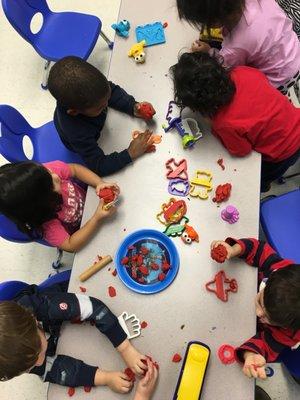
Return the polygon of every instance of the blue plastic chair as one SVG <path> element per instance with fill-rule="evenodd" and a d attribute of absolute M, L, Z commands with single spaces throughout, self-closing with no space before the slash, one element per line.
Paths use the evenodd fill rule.
<path fill-rule="evenodd" d="M 80 156 L 73 152 L 67 149 L 61 141 L 54 125 L 53 121 L 47 123 L 37 128 L 32 128 L 22 115 L 14 108 L 8 105 L 0 105 L 0 120 L 1 124 L 0 129 L 0 152 L 8 161 L 12 162 L 25 161 L 29 160 L 25 154 L 23 148 L 23 140 L 25 136 L 28 136 L 33 146 L 33 156 L 31 160 L 41 163 L 56 160 L 60 160 L 69 163 L 75 163 L 84 164 L 84 163 Z"/>
<path fill-rule="evenodd" d="M 281 361 L 285 366 L 291 375 L 292 375 L 297 378 L 300 378 L 300 348 L 298 348 L 294 350 L 288 349 L 284 350 L 280 355 L 280 357 L 279 361 Z"/>
<path fill-rule="evenodd" d="M 11 300 L 22 290 L 30 285 L 26 283 L 21 281 L 7 281 L 0 284 L 0 301 L 6 301 Z M 41 289 L 44 289 L 58 283 L 67 282 L 69 281 L 71 273 L 71 269 L 66 271 L 62 272 L 50 277 L 37 286 Z"/>
<path fill-rule="evenodd" d="M 112 49 L 113 44 L 101 31 L 102 22 L 98 17 L 91 15 L 73 12 L 52 12 L 48 6 L 46 0 L 2 0 L 2 4 L 4 12 L 7 18 L 16 31 L 28 42 L 32 45 L 39 55 L 46 60 L 45 70 L 48 71 L 50 66 L 50 61 L 56 61 L 66 56 L 72 55 L 87 59 L 91 53 L 98 39 L 99 33 Z M 30 26 L 32 19 L 37 13 L 41 13 L 43 17 L 43 21 L 42 26 L 36 34 L 32 32 Z M 47 75 L 42 84 L 43 89 L 47 87 Z"/>
<path fill-rule="evenodd" d="M 300 189 L 299 189 L 286 193 L 277 197 L 272 197 L 263 201 L 261 205 L 260 216 L 261 224 L 267 240 L 274 249 L 284 258 L 293 259 L 296 263 L 300 263 L 300 248 L 299 244 L 300 230 Z"/>
<path fill-rule="evenodd" d="M 41 239 L 37 239 L 33 240 L 31 239 L 25 234 L 19 231 L 16 225 L 10 220 L 4 216 L 5 215 L 0 214 L 0 236 L 6 240 L 17 243 L 29 243 L 33 242 L 33 241 L 46 246 L 51 247 L 47 242 Z M 61 261 L 63 255 L 63 251 L 57 248 L 57 255 L 55 259 L 52 264 L 53 269 L 58 269 L 62 266 Z"/>

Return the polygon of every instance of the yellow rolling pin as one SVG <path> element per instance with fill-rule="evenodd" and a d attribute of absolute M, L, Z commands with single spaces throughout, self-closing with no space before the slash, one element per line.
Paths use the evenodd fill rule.
<path fill-rule="evenodd" d="M 101 258 L 98 262 L 91 266 L 87 269 L 79 276 L 79 280 L 82 282 L 86 281 L 88 279 L 97 272 L 111 262 L 112 262 L 112 257 L 108 255 Z"/>

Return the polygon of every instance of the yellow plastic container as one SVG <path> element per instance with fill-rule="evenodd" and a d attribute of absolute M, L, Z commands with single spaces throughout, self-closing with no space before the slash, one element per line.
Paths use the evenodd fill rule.
<path fill-rule="evenodd" d="M 200 342 L 190 342 L 188 345 L 179 378 L 177 383 L 176 390 L 174 395 L 173 400 L 199 400 L 200 398 L 204 380 L 207 367 L 210 355 L 210 350 L 208 346 Z"/>

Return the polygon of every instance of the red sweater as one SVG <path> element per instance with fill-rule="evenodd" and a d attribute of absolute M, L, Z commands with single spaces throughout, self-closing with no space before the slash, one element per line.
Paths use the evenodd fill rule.
<path fill-rule="evenodd" d="M 239 361 L 244 362 L 243 355 L 244 351 L 251 351 L 255 353 L 260 354 L 265 358 L 267 362 L 271 362 L 275 361 L 283 350 L 289 347 L 290 348 L 300 343 L 300 330 L 295 331 L 293 330 L 267 324 L 260 324 L 257 334 L 236 349 L 236 356 Z M 259 284 L 264 278 L 268 278 L 272 273 L 276 273 L 276 270 L 284 268 L 295 263 L 291 260 L 283 259 L 266 243 L 252 238 L 236 240 L 231 238 L 229 238 L 225 241 L 231 245 L 238 243 L 242 247 L 242 251 L 239 257 L 244 259 L 250 266 L 258 267 L 259 275 Z"/>
<path fill-rule="evenodd" d="M 236 92 L 230 104 L 222 107 L 212 119 L 212 133 L 219 138 L 230 153 L 236 156 L 244 156 L 254 150 L 262 154 L 262 159 L 266 161 L 275 162 L 275 163 L 286 159 L 293 155 L 300 147 L 300 109 L 293 106 L 289 101 L 287 97 L 281 94 L 278 90 L 271 86 L 264 74 L 253 68 L 244 66 L 240 66 L 233 69 L 230 74 L 233 81 L 236 87 Z"/>

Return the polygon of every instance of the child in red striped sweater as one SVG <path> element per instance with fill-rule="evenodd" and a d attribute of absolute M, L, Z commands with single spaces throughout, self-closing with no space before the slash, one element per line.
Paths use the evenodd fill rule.
<path fill-rule="evenodd" d="M 265 379 L 266 375 L 264 366 L 268 362 L 272 362 L 276 361 L 282 351 L 288 348 L 296 349 L 300 344 L 300 264 L 295 264 L 292 260 L 283 259 L 266 243 L 252 238 L 236 240 L 228 237 L 225 241 L 214 241 L 211 245 L 211 249 L 220 244 L 225 246 L 228 252 L 227 260 L 237 256 L 243 259 L 250 265 L 258 268 L 259 274 L 259 291 L 255 298 L 256 314 L 259 319 L 258 331 L 256 335 L 246 341 L 246 342 L 236 349 L 236 357 L 240 362 L 244 363 L 243 371 L 246 376 L 250 377 Z"/>

